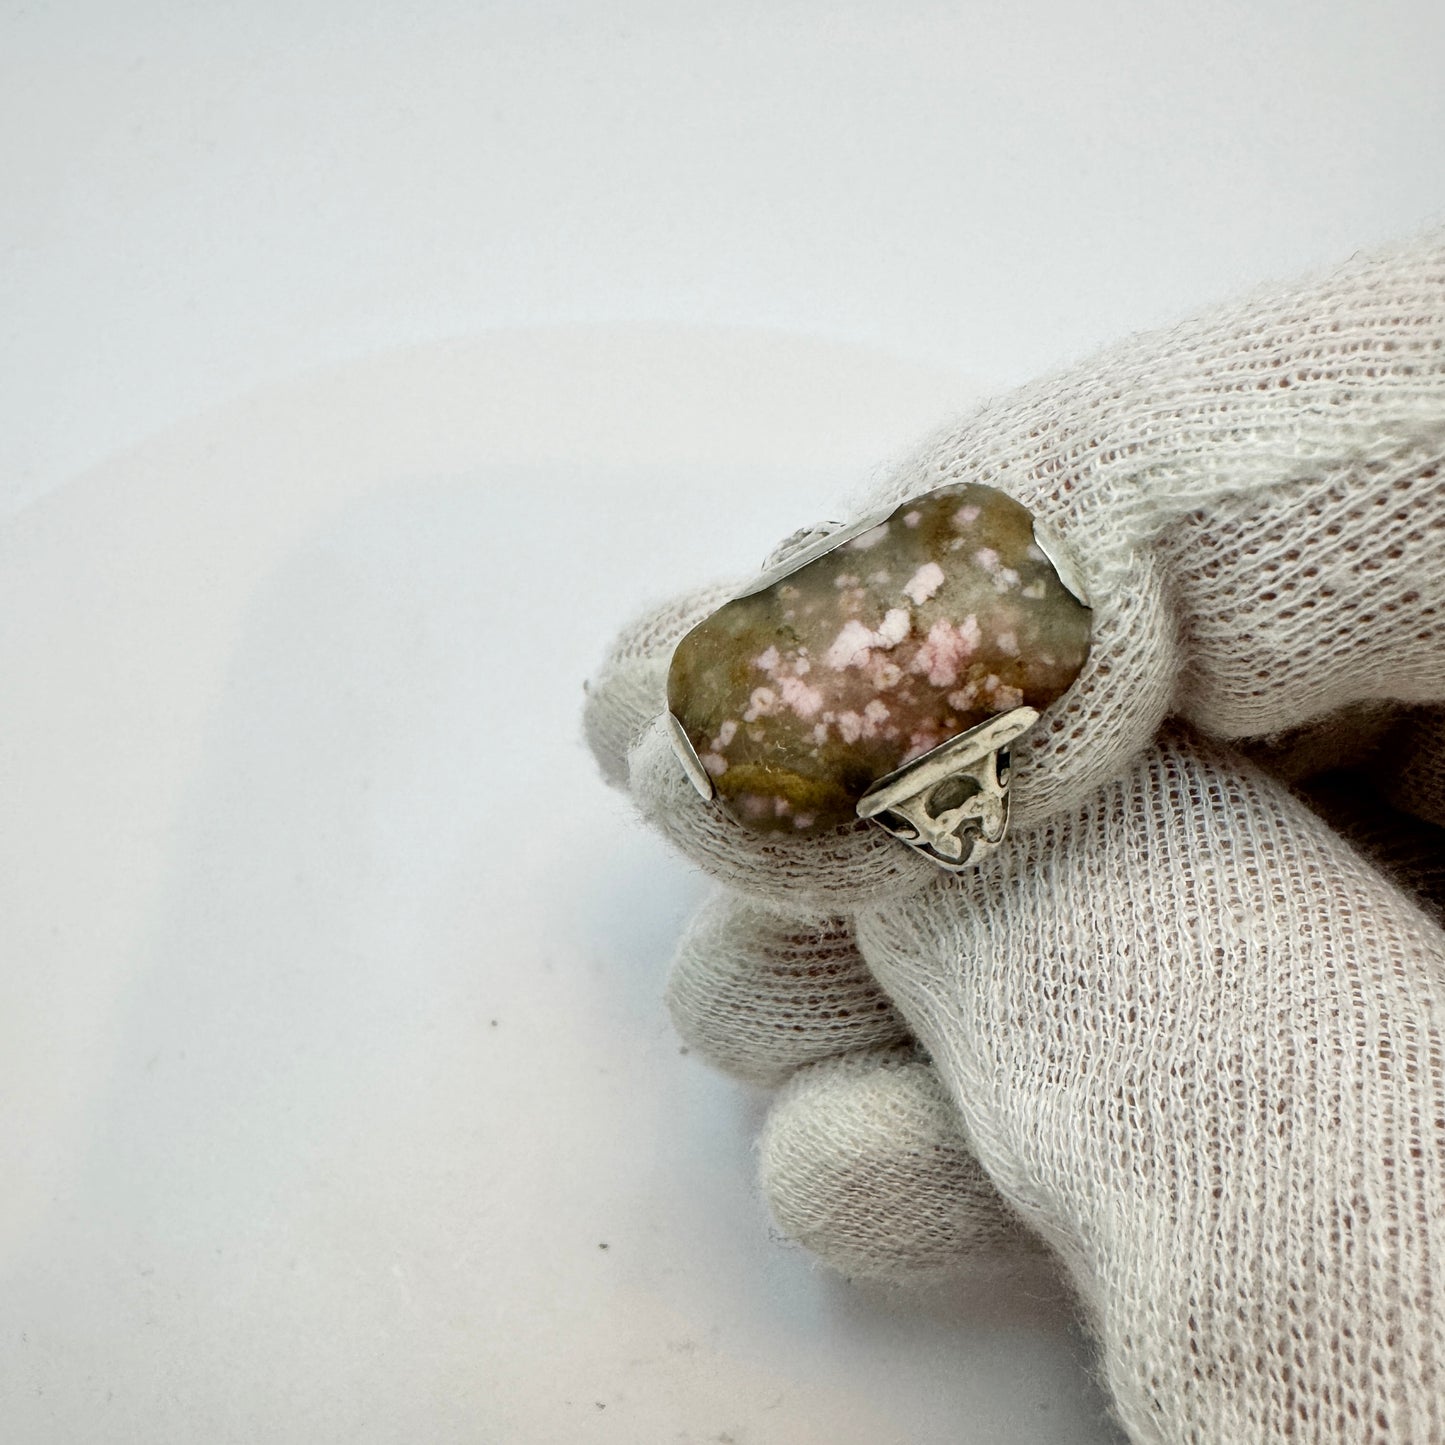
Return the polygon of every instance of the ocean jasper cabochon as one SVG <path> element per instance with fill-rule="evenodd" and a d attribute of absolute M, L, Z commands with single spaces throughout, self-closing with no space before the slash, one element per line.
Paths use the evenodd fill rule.
<path fill-rule="evenodd" d="M 720 803 L 751 830 L 812 834 L 854 821 L 856 801 L 875 781 L 961 732 L 1024 703 L 1042 711 L 1073 684 L 1089 652 L 1090 611 L 1070 593 L 1036 541 L 1029 511 L 995 488 L 957 483 L 907 502 L 870 529 L 762 588 L 728 602 L 686 635 L 676 647 L 668 677 L 668 706 L 711 778 Z"/>

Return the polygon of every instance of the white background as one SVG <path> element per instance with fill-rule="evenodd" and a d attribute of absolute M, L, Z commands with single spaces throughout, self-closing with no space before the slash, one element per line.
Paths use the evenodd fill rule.
<path fill-rule="evenodd" d="M 1043 1289 L 891 1297 L 833 1279 L 769 1236 L 749 1153 L 764 1101 L 679 1054 L 659 1001 L 672 936 L 700 886 L 597 782 L 577 736 L 580 684 L 617 624 L 646 599 L 755 561 L 779 535 L 828 513 L 880 461 L 973 394 L 1067 362 L 1114 336 L 1438 218 L 1445 207 L 1445 11 L 1436 4 L 1108 5 L 0 3 L 0 1432 L 5 1441 L 244 1442 L 1088 1442 L 1112 1439 L 1081 1343 Z"/>

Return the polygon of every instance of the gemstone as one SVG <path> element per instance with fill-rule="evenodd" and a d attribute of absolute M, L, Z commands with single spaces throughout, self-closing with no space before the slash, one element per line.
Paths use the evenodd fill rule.
<path fill-rule="evenodd" d="M 675 649 L 668 677 L 668 707 L 722 805 L 747 827 L 760 832 L 817 833 L 854 820 L 857 801 L 873 783 L 962 732 L 1023 704 L 1042 711 L 1074 683 L 1089 652 L 1091 611 L 1072 594 L 1036 539 L 1029 510 L 995 489 L 978 484 L 952 484 L 905 503 L 882 519 L 820 546 L 724 605 L 686 635 Z"/>

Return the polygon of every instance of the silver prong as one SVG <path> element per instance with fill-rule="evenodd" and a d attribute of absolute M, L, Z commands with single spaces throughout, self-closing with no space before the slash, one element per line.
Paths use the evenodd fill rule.
<path fill-rule="evenodd" d="M 852 523 L 828 532 L 802 549 L 764 572 L 736 596 L 741 599 L 762 591 L 886 521 L 897 508 L 896 504 Z M 834 524 L 822 523 L 826 527 Z"/>
<path fill-rule="evenodd" d="M 692 785 L 705 801 L 710 801 L 715 795 L 715 788 L 711 776 L 701 762 L 690 739 L 678 719 L 669 711 L 665 714 L 672 747 Z"/>
<path fill-rule="evenodd" d="M 809 526 L 800 528 L 774 547 L 762 563 L 762 571 L 773 572 L 782 567 L 792 568 L 797 558 L 808 554 L 819 555 L 812 550 L 831 540 L 847 524 L 836 520 L 825 520 Z"/>
<path fill-rule="evenodd" d="M 1077 561 L 1059 533 L 1046 521 L 1035 517 L 1033 524 L 1034 541 L 1052 566 L 1066 590 L 1085 607 L 1092 607 Z"/>

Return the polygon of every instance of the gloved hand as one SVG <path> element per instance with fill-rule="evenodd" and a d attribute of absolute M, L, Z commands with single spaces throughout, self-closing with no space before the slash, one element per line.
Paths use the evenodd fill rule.
<path fill-rule="evenodd" d="M 589 689 L 587 733 L 605 774 L 631 792 L 643 814 L 723 885 L 682 939 L 669 996 L 680 1029 L 697 1047 L 739 1075 L 782 1084 L 763 1135 L 763 1185 L 782 1228 L 846 1271 L 898 1278 L 1016 1249 L 1048 1248 L 1068 1271 L 1100 1343 L 1103 1372 L 1124 1426 L 1139 1442 L 1306 1440 L 1424 1442 L 1445 1438 L 1445 943 L 1437 908 L 1444 834 L 1445 670 L 1445 235 L 1437 234 L 1127 343 L 1086 365 L 985 405 L 906 460 L 864 505 L 869 511 L 958 479 L 1005 489 L 1066 539 L 1094 603 L 1094 647 L 1079 682 L 1013 750 L 1013 817 L 1006 845 L 971 872 L 951 877 L 869 824 L 810 839 L 750 833 L 692 792 L 659 719 L 672 646 L 746 578 L 656 609 L 625 632 Z M 1367 767 L 1358 785 L 1320 789 L 1319 804 L 1357 837 L 1352 845 L 1290 786 L 1345 762 Z"/>

